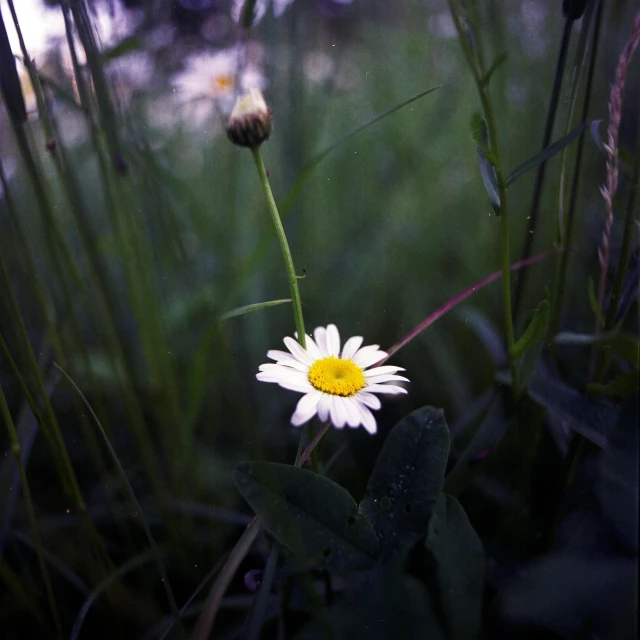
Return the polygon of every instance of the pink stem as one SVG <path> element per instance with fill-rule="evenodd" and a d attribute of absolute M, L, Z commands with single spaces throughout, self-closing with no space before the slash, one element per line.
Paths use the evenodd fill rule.
<path fill-rule="evenodd" d="M 375 366 L 378 366 L 382 364 L 442 316 L 470 296 L 487 285 L 501 277 L 503 271 L 499 270 L 482 279 L 472 286 L 450 300 L 430 315 L 422 322 L 388 350 L 388 355 Z M 510 266 L 510 271 L 515 271 L 545 259 L 553 255 L 560 253 L 563 249 L 552 249 L 515 263 Z"/>

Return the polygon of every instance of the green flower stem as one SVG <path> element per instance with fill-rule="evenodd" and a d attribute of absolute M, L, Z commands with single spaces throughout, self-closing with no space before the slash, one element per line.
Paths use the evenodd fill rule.
<path fill-rule="evenodd" d="M 451 15 L 457 30 L 460 44 L 475 81 L 487 127 L 492 164 L 495 170 L 499 190 L 500 204 L 501 236 L 501 258 L 503 301 L 505 332 L 508 350 L 508 357 L 514 394 L 517 399 L 520 394 L 518 379 L 517 363 L 512 354 L 515 341 L 511 299 L 510 258 L 510 248 L 509 225 L 507 198 L 507 188 L 501 165 L 498 146 L 497 133 L 492 106 L 487 87 L 483 81 L 483 73 L 463 26 L 455 4 L 455 0 L 448 0 Z"/>
<path fill-rule="evenodd" d="M 291 294 L 295 324 L 299 342 L 304 349 L 306 345 L 303 314 L 301 301 L 298 284 L 298 278 L 296 274 L 293 261 L 286 236 L 271 189 L 262 157 L 259 148 L 252 148 L 252 153 L 260 181 L 262 185 L 269 209 L 276 231 L 285 263 Z"/>

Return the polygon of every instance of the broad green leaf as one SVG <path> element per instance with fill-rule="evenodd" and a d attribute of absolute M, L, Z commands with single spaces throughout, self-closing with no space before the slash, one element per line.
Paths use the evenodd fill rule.
<path fill-rule="evenodd" d="M 631 371 L 621 374 L 606 384 L 594 383 L 587 385 L 587 391 L 592 394 L 601 395 L 613 395 L 621 397 L 625 397 L 637 392 L 639 387 L 639 379 L 637 371 Z"/>
<path fill-rule="evenodd" d="M 599 462 L 599 471 L 595 486 L 595 493 L 600 505 L 601 510 L 613 536 L 619 541 L 626 550 L 638 556 L 638 526 L 639 520 L 638 497 L 639 472 L 638 449 L 638 426 L 639 422 L 638 399 L 637 395 L 624 401 L 621 411 L 620 417 L 612 432 L 608 449 L 603 452 Z"/>
<path fill-rule="evenodd" d="M 286 299 L 280 299 L 259 303 L 252 304 L 236 308 L 220 316 L 219 320 L 222 321 L 257 311 L 291 302 L 291 297 Z"/>
<path fill-rule="evenodd" d="M 597 301 L 597 296 L 595 290 L 595 285 L 593 279 L 589 276 L 588 283 L 588 296 L 590 305 L 592 310 L 600 325 L 605 326 L 605 319 L 602 311 Z"/>
<path fill-rule="evenodd" d="M 466 640 L 477 636 L 480 626 L 484 578 L 484 553 L 482 544 L 461 506 L 456 499 L 449 495 L 441 494 L 430 521 L 425 546 L 434 561 L 434 570 L 428 578 L 434 597 L 444 619 L 448 638 L 455 640 Z"/>
<path fill-rule="evenodd" d="M 409 639 L 414 640 L 449 640 L 435 609 L 435 604 L 424 583 L 414 575 L 408 575 L 405 569 L 406 557 L 398 557 L 389 565 L 378 565 L 375 570 L 367 571 L 364 575 L 352 573 L 343 592 L 329 608 L 321 610 L 318 616 L 295 637 L 301 640 L 324 640 L 328 638 L 342 639 L 363 637 L 367 640 Z"/>
<path fill-rule="evenodd" d="M 234 479 L 239 490 L 266 527 L 279 542 L 289 548 L 296 556 L 313 560 L 320 564 L 342 572 L 374 564 L 379 553 L 378 541 L 371 523 L 347 491 L 339 485 L 324 477 L 302 468 L 282 464 L 263 462 L 242 462 L 234 473 Z"/>
<path fill-rule="evenodd" d="M 372 523 L 380 542 L 381 560 L 386 561 L 402 548 L 426 532 L 430 515 L 441 491 L 449 450 L 449 432 L 442 410 L 429 407 L 424 407 L 413 412 L 397 424 L 389 434 L 379 455 L 369 480 L 364 498 L 359 507 Z"/>
<path fill-rule="evenodd" d="M 580 434 L 601 448 L 606 447 L 610 432 L 618 417 L 618 411 L 616 407 L 606 402 L 594 400 L 563 383 L 552 371 L 544 367 L 539 367 L 529 386 L 528 393 L 531 398 L 562 419 L 567 427 Z"/>
<path fill-rule="evenodd" d="M 531 320 L 527 328 L 522 336 L 511 350 L 511 354 L 514 359 L 518 360 L 530 349 L 545 335 L 547 327 L 549 315 L 549 304 L 547 300 L 542 300 L 537 307 Z"/>
<path fill-rule="evenodd" d="M 603 332 L 596 334 L 585 334 L 567 331 L 557 334 L 554 341 L 558 344 L 581 346 L 589 346 L 594 345 L 601 349 L 611 349 L 630 363 L 637 365 L 639 361 L 640 347 L 640 343 L 636 335 L 625 333 L 621 333 L 617 331 Z"/>
<path fill-rule="evenodd" d="M 545 162 L 558 153 L 581 135 L 588 123 L 582 123 L 573 129 L 565 136 L 548 146 L 543 150 L 530 158 L 514 169 L 507 177 L 505 181 L 507 188 L 528 171 Z"/>

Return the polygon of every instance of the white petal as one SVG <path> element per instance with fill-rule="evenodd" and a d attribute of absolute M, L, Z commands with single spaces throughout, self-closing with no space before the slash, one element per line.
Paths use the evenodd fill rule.
<path fill-rule="evenodd" d="M 376 433 L 377 429 L 377 425 L 374 417 L 367 407 L 361 405 L 359 409 L 361 414 L 362 424 L 366 431 L 372 435 Z"/>
<path fill-rule="evenodd" d="M 363 341 L 363 337 L 359 336 L 353 336 L 347 340 L 344 346 L 342 351 L 341 358 L 346 360 L 351 359 L 360 347 Z"/>
<path fill-rule="evenodd" d="M 340 338 L 339 333 L 337 327 L 333 324 L 328 324 L 326 331 L 326 341 L 328 354 L 335 357 L 339 357 L 340 353 Z"/>
<path fill-rule="evenodd" d="M 291 419 L 292 425 L 299 426 L 305 423 L 309 420 L 316 414 L 319 400 L 323 394 L 315 389 L 303 396 L 298 402 L 294 413 Z"/>
<path fill-rule="evenodd" d="M 357 365 L 364 369 L 381 360 L 387 355 L 386 352 L 379 350 L 379 345 L 369 345 L 359 350 L 352 358 L 352 361 Z"/>
<path fill-rule="evenodd" d="M 289 350 L 299 361 L 309 365 L 310 367 L 313 363 L 313 360 L 306 350 L 302 348 L 300 344 L 292 338 L 287 336 L 284 339 L 285 344 Z"/>
<path fill-rule="evenodd" d="M 318 405 L 318 415 L 319 419 L 323 422 L 327 421 L 328 417 L 329 417 L 330 401 L 331 396 L 327 394 L 323 393 Z"/>
<path fill-rule="evenodd" d="M 274 360 L 279 364 L 283 364 L 302 371 L 308 371 L 310 367 L 304 363 L 299 361 L 295 356 L 288 352 L 274 350 L 270 350 L 267 354 L 268 357 Z"/>
<path fill-rule="evenodd" d="M 398 394 L 407 393 L 407 390 L 401 387 L 395 385 L 387 384 L 373 384 L 366 387 L 367 391 L 371 393 L 394 394 Z"/>
<path fill-rule="evenodd" d="M 277 363 L 266 363 L 259 366 L 259 371 L 272 372 L 278 376 L 281 372 L 284 376 L 288 373 L 295 373 L 299 375 L 306 376 L 308 375 L 308 368 L 301 370 L 299 369 L 297 370 L 290 366 L 283 364 Z"/>
<path fill-rule="evenodd" d="M 372 377 L 368 377 L 367 380 L 368 385 L 384 383 L 390 381 L 401 381 L 410 382 L 407 378 L 402 376 L 390 374 L 383 374 L 383 375 Z"/>
<path fill-rule="evenodd" d="M 314 361 L 322 358 L 323 357 L 317 345 L 314 340 L 310 336 L 306 336 L 305 339 L 306 349 Z"/>
<path fill-rule="evenodd" d="M 335 396 L 331 396 L 330 412 L 333 425 L 338 428 L 343 428 L 347 420 L 347 412 L 344 403 L 345 398 L 333 395 Z"/>
<path fill-rule="evenodd" d="M 402 367 L 386 365 L 384 366 L 375 367 L 364 372 L 365 378 L 382 374 L 392 373 L 396 373 L 399 371 L 405 371 Z"/>
<path fill-rule="evenodd" d="M 365 391 L 361 391 L 356 394 L 355 398 L 359 403 L 363 404 L 371 409 L 378 410 L 381 406 L 381 402 L 379 398 L 371 393 Z"/>
<path fill-rule="evenodd" d="M 326 344 L 326 329 L 323 327 L 317 327 L 314 332 L 315 341 L 321 353 L 323 358 L 329 355 Z"/>
<path fill-rule="evenodd" d="M 353 397 L 349 397 L 344 399 L 345 400 L 344 405 L 346 410 L 347 416 L 347 424 L 351 427 L 358 427 L 361 423 L 361 419 L 360 406 L 357 400 Z"/>

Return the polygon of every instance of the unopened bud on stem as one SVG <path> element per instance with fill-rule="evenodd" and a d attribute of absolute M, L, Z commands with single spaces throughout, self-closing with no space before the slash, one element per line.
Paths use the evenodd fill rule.
<path fill-rule="evenodd" d="M 267 105 L 259 88 L 252 88 L 246 93 L 238 97 L 227 124 L 227 133 L 230 140 L 238 146 L 253 148 L 260 146 L 270 135 L 272 127 L 272 121 L 271 110 Z"/>

